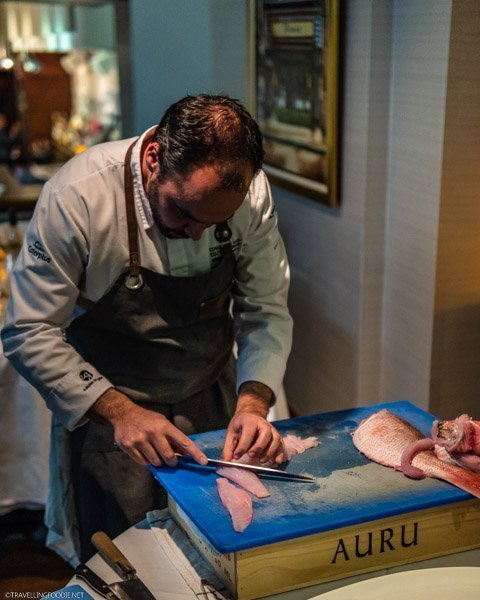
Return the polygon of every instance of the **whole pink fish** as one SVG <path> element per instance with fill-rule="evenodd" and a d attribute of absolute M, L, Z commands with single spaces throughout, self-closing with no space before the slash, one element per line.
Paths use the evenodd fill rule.
<path fill-rule="evenodd" d="M 251 523 L 253 516 L 253 509 L 251 497 L 246 491 L 230 483 L 227 479 L 221 477 L 216 480 L 218 492 L 222 503 L 228 511 L 232 519 L 234 531 L 241 532 Z"/>
<path fill-rule="evenodd" d="M 416 442 L 425 438 L 422 433 L 410 424 L 386 409 L 382 409 L 361 422 L 353 434 L 353 442 L 357 449 L 369 459 L 378 463 L 398 470 L 402 469 L 402 458 L 407 448 Z M 480 475 L 438 459 L 431 450 L 422 450 L 412 458 L 412 464 L 416 469 L 420 469 L 425 476 L 444 480 L 480 498 Z"/>

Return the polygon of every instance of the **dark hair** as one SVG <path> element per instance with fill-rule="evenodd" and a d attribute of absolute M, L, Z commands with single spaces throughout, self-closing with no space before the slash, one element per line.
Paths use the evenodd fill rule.
<path fill-rule="evenodd" d="M 219 163 L 223 166 L 233 167 L 225 170 L 223 185 L 228 189 L 236 187 L 239 183 L 237 168 L 239 164 L 249 164 L 255 173 L 261 168 L 264 156 L 261 132 L 256 122 L 248 112 L 238 101 L 227 96 L 202 94 L 195 96 L 187 96 L 169 107 L 155 130 L 153 141 L 158 143 L 159 177 L 160 181 L 173 174 L 186 174 L 193 168 L 215 163 Z"/>

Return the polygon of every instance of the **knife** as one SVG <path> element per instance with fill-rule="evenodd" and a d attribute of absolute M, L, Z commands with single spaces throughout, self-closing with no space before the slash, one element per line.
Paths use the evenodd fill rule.
<path fill-rule="evenodd" d="M 75 569 L 75 576 L 84 581 L 95 591 L 105 598 L 113 600 L 118 600 L 119 598 L 111 587 L 94 572 L 84 564 L 79 564 Z"/>
<path fill-rule="evenodd" d="M 122 577 L 123 581 L 112 583 L 107 587 L 117 595 L 110 598 L 118 598 L 121 600 L 156 600 L 153 595 L 137 575 L 136 570 L 133 566 L 108 536 L 105 532 L 99 531 L 92 535 L 91 541 L 98 550 L 100 555 L 112 569 Z"/>
<path fill-rule="evenodd" d="M 208 458 L 207 456 L 208 465 L 215 466 L 222 466 L 242 468 L 254 472 L 260 476 L 263 475 L 310 482 L 316 482 L 315 478 L 311 476 L 288 472 L 276 469 L 230 461 Z M 204 466 L 198 464 L 191 456 L 175 453 L 176 456 L 183 461 L 194 463 L 199 466 Z"/>

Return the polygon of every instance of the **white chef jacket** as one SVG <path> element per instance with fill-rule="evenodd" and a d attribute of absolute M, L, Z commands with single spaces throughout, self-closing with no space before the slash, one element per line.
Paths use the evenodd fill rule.
<path fill-rule="evenodd" d="M 63 330 L 79 312 L 78 300 L 98 301 L 128 267 L 129 258 L 124 191 L 124 157 L 132 139 L 96 145 L 70 160 L 44 186 L 25 236 L 24 244 L 12 275 L 10 300 L 2 337 L 5 353 L 24 377 L 37 388 L 58 420 L 69 430 L 86 422 L 85 414 L 93 404 L 113 384 L 64 340 Z M 289 281 L 289 270 L 285 249 L 278 230 L 275 208 L 266 176 L 261 170 L 253 179 L 244 202 L 228 222 L 232 232 L 231 240 L 236 259 L 234 306 L 236 340 L 238 347 L 237 386 L 248 380 L 260 381 L 279 393 L 291 344 L 292 323 L 286 305 Z M 213 259 L 220 254 L 220 245 L 214 236 L 215 227 L 208 228 L 200 240 L 165 238 L 155 225 L 142 183 L 140 149 L 147 130 L 136 142 L 132 155 L 132 167 L 141 264 L 150 270 L 174 276 L 193 276 L 209 270 Z M 85 369 L 94 375 L 87 383 L 80 375 Z"/>

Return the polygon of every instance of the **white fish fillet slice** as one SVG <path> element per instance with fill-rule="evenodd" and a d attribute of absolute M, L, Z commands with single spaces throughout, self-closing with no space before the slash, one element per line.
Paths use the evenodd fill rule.
<path fill-rule="evenodd" d="M 222 502 L 231 515 L 235 531 L 243 531 L 253 518 L 253 511 L 252 502 L 250 497 L 245 490 L 253 494 L 258 498 L 264 498 L 271 495 L 260 479 L 256 474 L 240 468 L 232 467 L 217 467 L 216 472 L 223 477 L 217 480 L 217 487 Z M 283 438 L 285 448 L 286 460 L 290 460 L 294 455 L 305 452 L 306 450 L 319 445 L 318 441 L 315 437 L 303 438 L 289 434 Z M 248 452 L 234 462 L 273 467 L 278 466 L 275 464 L 261 464 L 258 460 L 250 458 Z M 242 503 L 249 503 L 251 512 L 248 523 L 243 528 L 243 520 L 248 518 L 248 511 Z M 240 499 L 231 488 L 238 492 L 242 492 L 247 496 L 248 500 L 244 497 Z M 228 479 L 245 489 L 237 488 L 228 483 Z M 226 478 L 224 484 L 222 478 Z"/>
<path fill-rule="evenodd" d="M 254 495 L 258 498 L 264 498 L 270 496 L 270 494 L 264 485 L 256 474 L 241 468 L 231 467 L 217 467 L 216 470 L 217 474 L 232 481 Z"/>
<path fill-rule="evenodd" d="M 301 438 L 291 434 L 289 434 L 282 438 L 284 443 L 285 451 L 285 460 L 288 461 L 297 454 L 300 454 L 311 448 L 319 445 L 319 442 L 316 437 Z"/>
<path fill-rule="evenodd" d="M 422 433 L 413 426 L 386 409 L 383 409 L 364 420 L 353 433 L 353 442 L 357 449 L 364 454 L 367 458 L 380 464 L 400 470 L 402 453 L 409 444 L 425 437 Z M 444 480 L 480 498 L 480 475 L 438 459 L 432 450 L 419 452 L 412 460 L 412 465 L 422 470 L 426 476 Z"/>
<path fill-rule="evenodd" d="M 218 492 L 222 503 L 228 511 L 232 520 L 234 530 L 238 532 L 244 531 L 252 521 L 253 517 L 253 509 L 251 497 L 246 491 L 230 483 L 227 479 L 221 477 L 216 480 Z"/>
<path fill-rule="evenodd" d="M 318 446 L 320 443 L 316 437 L 301 438 L 292 434 L 288 434 L 282 438 L 285 450 L 285 462 L 291 460 L 293 456 L 300 454 L 311 448 Z M 278 466 L 277 464 L 272 461 L 264 464 L 260 463 L 257 459 L 253 459 L 246 453 L 238 459 L 234 461 L 245 464 L 249 464 L 274 468 Z"/>

